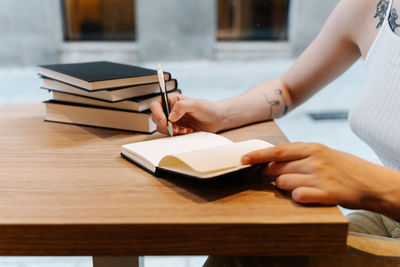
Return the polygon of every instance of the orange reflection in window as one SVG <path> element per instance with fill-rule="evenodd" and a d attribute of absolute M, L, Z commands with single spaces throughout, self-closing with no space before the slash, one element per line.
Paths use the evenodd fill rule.
<path fill-rule="evenodd" d="M 218 0 L 218 29 L 217 36 L 218 40 L 287 40 L 288 22 L 289 0 Z"/>
<path fill-rule="evenodd" d="M 64 17 L 65 39 L 68 40 L 135 40 L 135 5 L 134 0 L 64 0 Z"/>

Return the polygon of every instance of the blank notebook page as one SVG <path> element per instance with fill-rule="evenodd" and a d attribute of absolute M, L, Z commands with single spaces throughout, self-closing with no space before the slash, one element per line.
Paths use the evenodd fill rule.
<path fill-rule="evenodd" d="M 129 152 L 134 154 L 138 154 L 145 158 L 155 166 L 157 166 L 163 156 L 170 155 L 195 150 L 203 149 L 212 147 L 217 146 L 229 144 L 234 143 L 226 138 L 219 135 L 209 133 L 205 132 L 197 132 L 195 133 L 172 137 L 168 137 L 159 139 L 142 142 L 134 143 L 121 146 Z"/>
<path fill-rule="evenodd" d="M 186 164 L 190 168 L 199 173 L 205 173 L 241 166 L 241 157 L 246 154 L 253 151 L 274 146 L 262 140 L 253 139 L 241 142 L 228 144 L 210 148 L 176 154 L 163 158 L 159 165 L 162 167 L 169 167 L 173 168 L 176 163 L 182 169 L 182 165 L 175 160 L 178 159 Z"/>

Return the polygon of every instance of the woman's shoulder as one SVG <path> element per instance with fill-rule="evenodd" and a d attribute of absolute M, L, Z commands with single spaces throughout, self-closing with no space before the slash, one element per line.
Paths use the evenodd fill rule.
<path fill-rule="evenodd" d="M 349 37 L 359 48 L 362 56 L 365 57 L 377 34 L 382 26 L 389 8 L 390 0 L 341 0 L 340 3 L 342 7 L 343 16 L 346 17 L 348 24 L 349 24 L 346 30 Z"/>

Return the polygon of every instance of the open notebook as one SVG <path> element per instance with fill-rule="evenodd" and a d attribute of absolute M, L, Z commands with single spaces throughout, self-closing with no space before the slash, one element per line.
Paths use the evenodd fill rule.
<path fill-rule="evenodd" d="M 241 157 L 245 154 L 249 152 L 274 146 L 263 140 L 254 139 L 235 143 L 224 137 L 216 134 L 200 132 L 190 134 L 147 141 L 128 144 L 123 145 L 121 153 L 122 156 L 140 167 L 157 176 L 163 171 L 177 173 L 198 178 L 210 178 L 215 177 L 246 168 L 251 166 L 241 164 Z"/>

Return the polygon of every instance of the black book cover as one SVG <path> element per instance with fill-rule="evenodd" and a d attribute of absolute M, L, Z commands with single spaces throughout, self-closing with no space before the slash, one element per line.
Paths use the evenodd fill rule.
<path fill-rule="evenodd" d="M 147 132 L 130 130 L 115 128 L 106 127 L 98 126 L 94 126 L 89 124 L 73 123 L 67 122 L 57 121 L 46 119 L 43 120 L 46 122 L 55 123 L 69 125 L 73 125 L 86 127 L 102 129 L 117 131 L 127 132 L 132 133 L 137 133 L 150 135 L 157 131 Z"/>
<path fill-rule="evenodd" d="M 52 91 L 75 96 L 91 99 L 103 102 L 110 103 L 116 103 L 125 101 L 140 102 L 153 97 L 162 95 L 160 94 L 162 93 L 157 93 L 140 96 L 114 101 L 103 99 L 98 98 L 84 95 L 81 95 L 73 93 L 63 91 L 54 89 L 50 89 L 45 87 L 40 87 L 40 89 L 47 90 L 48 92 L 52 92 Z M 173 93 L 177 93 L 181 94 L 182 93 L 181 89 L 175 89 L 167 92 L 169 93 L 167 94 Z"/>
<path fill-rule="evenodd" d="M 149 83 L 132 85 L 117 87 L 100 89 L 95 91 L 110 91 L 108 92 L 117 91 L 123 89 L 130 88 L 134 89 L 136 87 L 140 87 L 153 84 L 160 84 L 157 82 L 153 82 L 155 83 Z M 65 84 L 71 86 L 80 90 L 83 90 L 87 92 L 92 92 L 92 90 L 89 90 L 70 83 L 64 81 L 58 80 L 39 74 L 38 77 L 44 79 L 56 81 L 59 83 Z M 176 85 L 173 86 L 176 88 L 178 88 L 178 81 L 175 79 L 171 79 L 171 76 L 169 80 L 166 80 L 166 82 L 172 82 Z M 45 87 L 41 87 L 45 89 L 54 90 Z"/>
<path fill-rule="evenodd" d="M 159 178 L 166 175 L 171 174 L 181 177 L 192 178 L 190 179 L 201 180 L 220 179 L 226 177 L 246 177 L 246 178 L 259 176 L 259 173 L 260 169 L 265 167 L 265 164 L 258 164 L 250 166 L 244 169 L 242 169 L 232 172 L 208 178 L 200 178 L 196 176 L 193 176 L 161 168 L 160 168 L 156 166 L 156 168 L 155 172 L 152 171 L 148 169 L 132 159 L 125 155 L 121 152 L 120 154 L 122 158 L 126 159 L 126 160 L 145 171 Z"/>
<path fill-rule="evenodd" d="M 155 70 L 140 67 L 129 65 L 105 61 L 99 61 L 97 62 L 77 63 L 65 64 L 43 65 L 39 66 L 39 67 L 57 72 L 88 82 L 94 82 L 99 81 L 119 79 L 137 77 L 153 75 L 157 75 L 157 71 Z"/>

